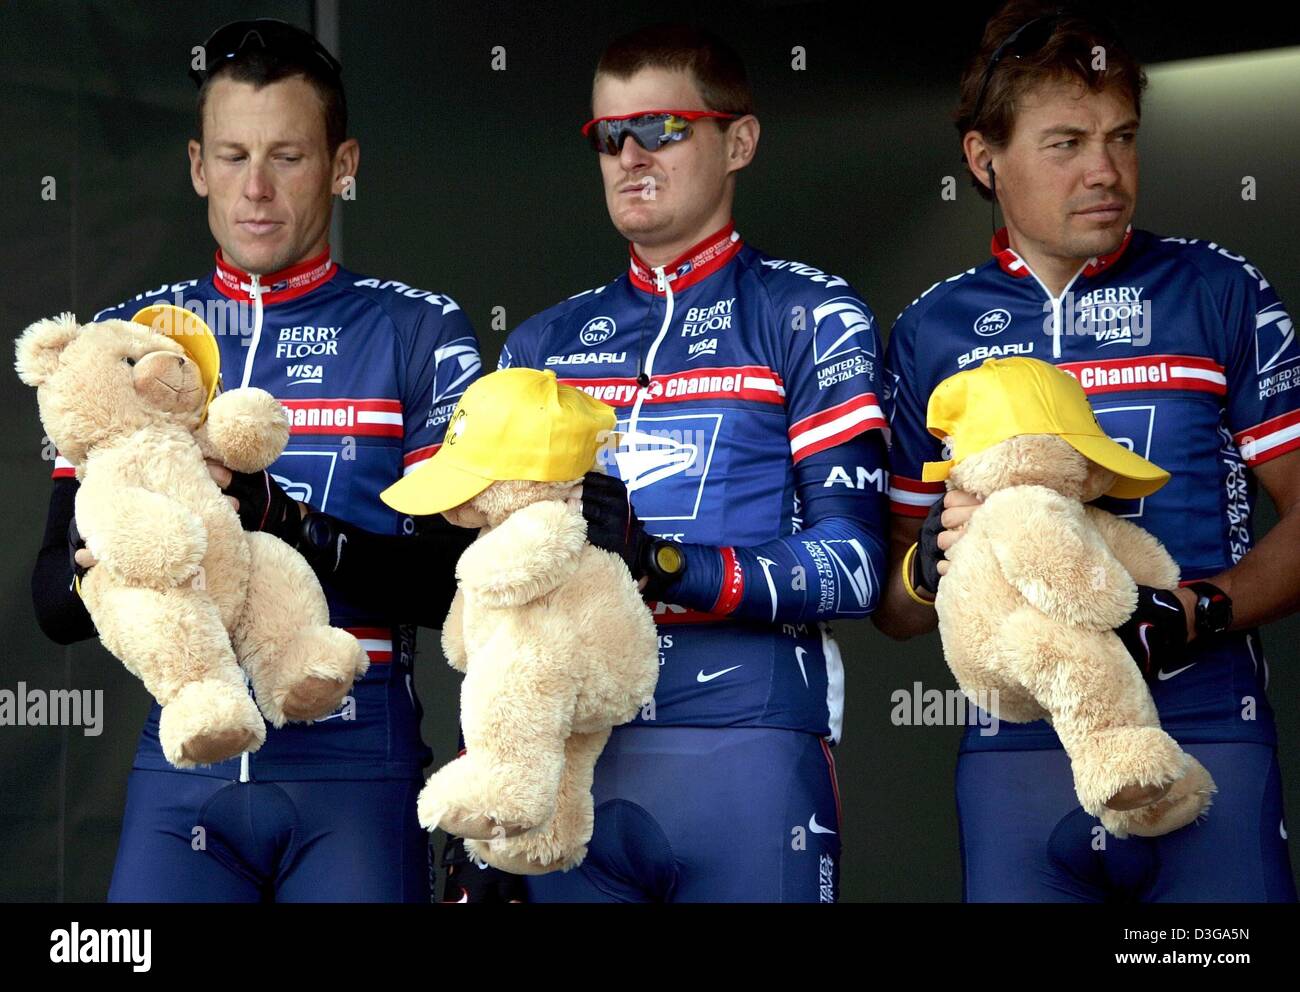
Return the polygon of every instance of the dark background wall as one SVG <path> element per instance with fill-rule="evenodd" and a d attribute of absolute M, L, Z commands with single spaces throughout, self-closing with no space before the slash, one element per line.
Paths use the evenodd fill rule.
<path fill-rule="evenodd" d="M 863 294 L 886 328 L 900 309 L 936 280 L 983 261 L 990 231 L 989 210 L 958 174 L 955 133 L 948 122 L 957 75 L 994 4 L 880 5 L 809 3 L 338 3 L 25 3 L 0 6 L 0 180 L 0 329 L 12 337 L 37 318 L 70 308 L 83 317 L 137 292 L 209 270 L 213 248 L 202 207 L 188 183 L 184 145 L 192 130 L 193 87 L 186 76 L 189 49 L 220 23 L 243 16 L 276 16 L 302 24 L 336 21 L 355 134 L 363 146 L 356 201 L 341 205 L 342 259 L 350 268 L 454 295 L 475 322 L 490 366 L 508 329 L 533 312 L 619 274 L 626 252 L 603 210 L 596 164 L 576 133 L 587 112 L 590 71 L 605 39 L 640 24 L 670 18 L 703 19 L 740 49 L 750 67 L 763 126 L 759 158 L 740 183 L 736 217 L 744 237 L 767 250 L 842 274 Z M 1252 258 L 1295 309 L 1300 298 L 1295 232 L 1300 222 L 1300 48 L 1300 16 L 1238 5 L 1214 20 L 1191 20 L 1180 3 L 1149 3 L 1110 11 L 1153 78 L 1144 113 L 1140 225 L 1167 234 L 1212 239 Z M 103 735 L 85 738 L 79 728 L 0 728 L 0 900 L 103 899 L 111 869 L 131 755 L 149 701 L 142 687 L 94 642 L 63 649 L 44 640 L 33 619 L 27 580 L 45 515 L 48 481 L 33 393 L 11 376 L 0 376 L 0 404 L 11 427 L 0 436 L 0 687 L 103 689 L 106 713 Z M 899 688 L 952 686 L 934 635 L 899 646 L 861 623 L 839 626 L 848 686 L 845 739 L 837 754 L 845 807 L 843 893 L 848 900 L 954 900 L 961 894 L 952 777 L 960 728 L 892 726 L 890 694 Z M 1300 715 L 1296 707 L 1299 621 L 1290 619 L 1267 634 L 1290 813 L 1300 812 Z M 443 762 L 454 748 L 457 678 L 442 662 L 435 635 L 425 634 L 417 672 L 429 739 Z M 959 176 L 955 203 L 939 196 L 947 175 Z M 1240 199 L 1243 176 L 1256 177 L 1258 200 Z M 490 68 L 495 45 L 505 48 L 506 71 Z M 40 198 L 45 176 L 56 178 L 56 200 Z M 790 68 L 796 45 L 806 49 L 806 70 Z M 1274 518 L 1265 504 L 1258 517 L 1261 532 Z M 491 325 L 496 307 L 504 308 L 505 328 Z"/>

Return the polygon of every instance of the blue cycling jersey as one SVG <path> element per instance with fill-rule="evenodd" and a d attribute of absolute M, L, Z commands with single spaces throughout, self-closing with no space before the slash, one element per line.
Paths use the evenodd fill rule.
<path fill-rule="evenodd" d="M 617 408 L 620 440 L 603 465 L 626 481 L 637 513 L 652 533 L 683 544 L 687 573 L 653 608 L 659 628 L 661 673 L 653 705 L 643 709 L 636 722 L 663 725 L 771 727 L 840 736 L 844 670 L 826 620 L 866 616 L 876 606 L 884 570 L 887 479 L 879 389 L 881 347 L 873 315 L 845 280 L 800 263 L 773 259 L 744 244 L 730 225 L 655 271 L 632 250 L 629 271 L 608 285 L 580 294 L 525 321 L 509 337 L 500 364 L 545 369 Z"/>
<path fill-rule="evenodd" d="M 1181 567 L 1183 580 L 1205 578 L 1230 567 L 1252 548 L 1251 516 L 1257 487 L 1251 469 L 1300 446 L 1300 344 L 1276 291 L 1249 261 L 1215 244 L 1130 230 L 1116 252 L 1088 260 L 1059 297 L 1053 297 L 1007 242 L 1005 228 L 993 238 L 993 260 L 934 285 L 904 310 L 893 327 L 887 359 L 891 429 L 891 510 L 921 517 L 944 487 L 921 481 L 923 462 L 941 459 L 940 442 L 926 430 L 926 405 L 931 392 L 942 379 L 993 356 L 1025 355 L 1053 362 L 1079 379 L 1105 432 L 1172 473 L 1172 481 L 1144 500 L 1100 499 L 1099 505 L 1144 527 L 1160 539 Z M 1257 631 L 1243 631 L 1194 641 L 1181 667 L 1161 674 L 1151 687 L 1163 725 L 1182 742 L 1275 742 L 1273 715 L 1264 694 L 1268 674 Z M 971 728 L 962 747 L 967 750 L 1058 747 L 1057 735 L 1044 723 L 1004 724 L 998 734 L 983 736 Z"/>
<path fill-rule="evenodd" d="M 469 320 L 452 299 L 395 281 L 367 278 L 343 269 L 325 253 L 283 271 L 258 277 L 234 269 L 217 251 L 217 269 L 208 277 L 163 285 L 96 314 L 93 319 L 129 318 L 142 306 L 168 301 L 202 315 L 214 332 L 221 352 L 223 387 L 255 386 L 267 390 L 285 406 L 292 427 L 288 446 L 269 471 L 292 497 L 367 530 L 384 534 L 411 533 L 412 522 L 380 502 L 378 493 L 436 452 L 458 397 L 480 372 L 478 344 Z M 372 665 L 337 711 L 313 723 L 269 728 L 259 751 L 221 764 L 192 770 L 193 774 L 263 780 L 417 777 L 432 755 L 420 736 L 421 709 L 414 693 L 415 628 L 353 604 L 325 583 L 332 624 L 350 630 L 364 645 Z M 143 731 L 135 762 L 137 768 L 170 770 L 157 741 L 159 706 L 154 706 Z M 71 465 L 60 459 L 54 475 L 72 475 Z"/>

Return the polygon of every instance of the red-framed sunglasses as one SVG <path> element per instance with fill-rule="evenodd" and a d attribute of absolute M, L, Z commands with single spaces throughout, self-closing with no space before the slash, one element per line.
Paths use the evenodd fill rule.
<path fill-rule="evenodd" d="M 704 118 L 733 120 L 742 115 L 720 112 L 692 110 L 648 110 L 626 115 L 596 118 L 583 125 L 580 133 L 588 138 L 593 148 L 601 154 L 618 155 L 626 139 L 629 135 L 645 150 L 653 152 L 670 142 L 680 141 L 692 135 L 692 121 Z"/>

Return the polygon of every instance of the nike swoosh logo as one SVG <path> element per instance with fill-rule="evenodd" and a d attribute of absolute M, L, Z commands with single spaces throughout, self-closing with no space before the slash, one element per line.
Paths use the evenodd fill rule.
<path fill-rule="evenodd" d="M 1194 666 L 1195 663 L 1170 672 L 1160 671 L 1157 677 L 1161 682 L 1172 678 Z"/>
<path fill-rule="evenodd" d="M 796 657 L 806 689 L 809 685 L 804 663 L 804 657 L 806 650 L 800 646 L 795 648 Z"/>
<path fill-rule="evenodd" d="M 338 540 L 336 546 L 336 555 L 335 570 L 336 572 L 341 561 L 341 557 L 343 552 L 343 548 L 347 540 L 346 534 L 339 533 Z"/>
<path fill-rule="evenodd" d="M 824 827 L 817 823 L 815 813 L 810 818 L 808 826 L 809 830 L 814 833 L 825 834 L 836 834 L 834 830 Z"/>
<path fill-rule="evenodd" d="M 701 668 L 697 676 L 697 682 L 702 683 L 706 683 L 721 676 L 744 666 L 737 665 L 706 675 Z"/>

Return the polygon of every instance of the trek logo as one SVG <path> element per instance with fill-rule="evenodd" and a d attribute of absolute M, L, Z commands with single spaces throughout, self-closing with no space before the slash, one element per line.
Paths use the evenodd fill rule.
<path fill-rule="evenodd" d="M 338 343 L 337 339 L 340 327 L 295 326 L 280 329 L 277 336 L 275 358 L 299 359 L 322 356 L 337 356 Z"/>
<path fill-rule="evenodd" d="M 869 332 L 872 326 L 872 320 L 863 303 L 855 297 L 841 296 L 824 302 L 813 309 L 814 327 L 814 361 L 819 365 L 826 361 L 859 351 L 875 357 Z"/>
<path fill-rule="evenodd" d="M 694 520 L 698 517 L 723 418 L 723 414 L 683 414 L 663 416 L 638 416 L 636 434 L 628 434 L 628 418 L 621 418 L 616 427 L 620 446 L 611 453 L 617 471 L 631 492 L 643 491 L 636 503 L 638 514 L 643 521 Z M 608 449 L 601 448 L 596 460 L 602 464 L 609 460 Z"/>
<path fill-rule="evenodd" d="M 603 343 L 611 338 L 616 332 L 616 322 L 609 316 L 599 316 L 589 319 L 579 333 L 579 338 L 582 344 L 588 347 L 594 347 Z"/>
<path fill-rule="evenodd" d="M 1004 357 L 1015 355 L 1031 355 L 1034 350 L 1034 342 L 1012 342 L 1001 346 L 983 346 L 977 347 L 959 356 L 957 360 L 958 369 L 963 369 L 974 363 L 981 363 L 989 358 Z"/>
<path fill-rule="evenodd" d="M 1095 414 L 1098 424 L 1111 439 L 1144 458 L 1150 458 L 1154 433 L 1155 405 L 1147 404 L 1096 409 Z M 1132 518 L 1143 516 L 1145 499 L 1120 499 L 1112 497 L 1102 497 L 1096 501 L 1096 505 L 1116 516 Z"/>
<path fill-rule="evenodd" d="M 597 353 L 589 352 L 587 353 L 577 353 L 561 356 L 548 356 L 545 361 L 545 366 L 572 365 L 617 364 L 624 362 L 626 358 L 626 352 L 601 352 Z"/>
<path fill-rule="evenodd" d="M 707 307 L 693 307 L 687 310 L 683 318 L 683 325 L 680 333 L 682 337 L 694 337 L 709 333 L 717 333 L 731 328 L 735 297 L 725 300 L 720 300 Z"/>
<path fill-rule="evenodd" d="M 435 364 L 434 402 L 440 403 L 462 394 L 470 383 L 476 378 L 481 370 L 481 360 L 475 339 L 471 336 L 454 339 L 434 351 Z"/>
<path fill-rule="evenodd" d="M 718 338 L 709 338 L 694 342 L 688 347 L 688 355 L 687 360 L 692 361 L 698 358 L 706 356 L 716 356 L 718 344 Z"/>
<path fill-rule="evenodd" d="M 1001 333 L 1011 323 L 1011 315 L 1006 309 L 996 308 L 986 312 L 976 319 L 973 326 L 976 334 L 984 337 L 991 336 Z"/>

